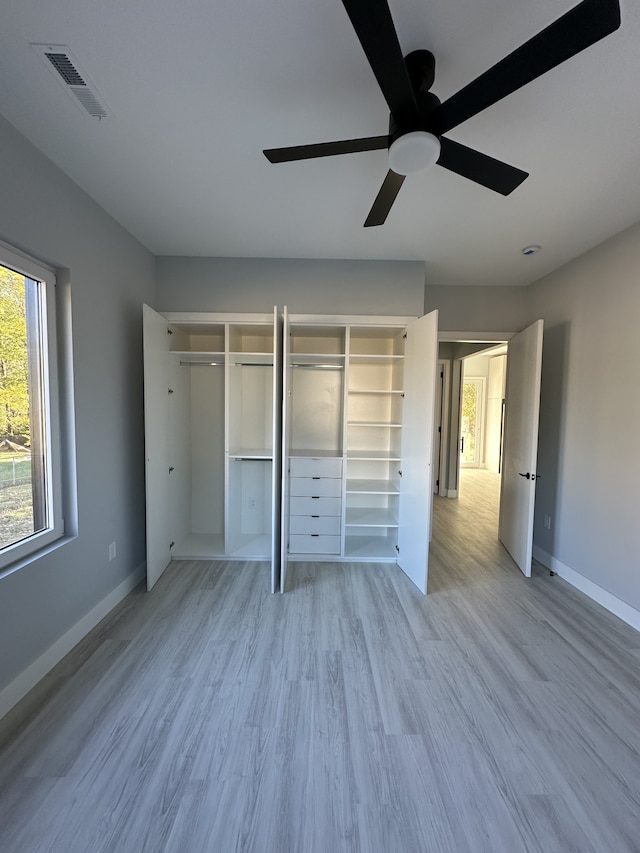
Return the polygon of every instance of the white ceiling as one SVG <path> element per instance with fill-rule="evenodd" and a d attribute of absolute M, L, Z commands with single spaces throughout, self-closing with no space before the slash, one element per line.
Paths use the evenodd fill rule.
<path fill-rule="evenodd" d="M 276 165 L 268 164 L 261 149 L 387 133 L 388 110 L 340 0 L 134 0 L 3 0 L 0 27 L 0 113 L 156 255 L 174 255 L 425 260 L 428 284 L 525 285 L 640 219 L 640 4 L 622 0 L 622 29 L 450 132 L 450 137 L 530 172 L 530 178 L 507 199 L 439 167 L 407 179 L 384 227 L 364 229 L 362 225 L 387 170 L 386 151 Z M 390 4 L 403 52 L 428 47 L 437 59 L 435 91 L 442 101 L 576 4 L 577 0 L 391 0 Z M 114 114 L 101 122 L 82 112 L 31 47 L 32 41 L 67 45 Z M 532 258 L 521 257 L 520 248 L 534 242 L 544 248 Z"/>

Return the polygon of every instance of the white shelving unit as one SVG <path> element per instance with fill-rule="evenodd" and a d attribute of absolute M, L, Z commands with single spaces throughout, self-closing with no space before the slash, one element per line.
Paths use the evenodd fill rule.
<path fill-rule="evenodd" d="M 299 315 L 289 317 L 285 311 L 285 368 L 284 444 L 281 589 L 285 588 L 287 562 L 293 560 L 322 560 L 403 562 L 401 540 L 407 553 L 414 550 L 411 535 L 424 539 L 429 535 L 427 517 L 419 530 L 414 522 L 407 540 L 407 525 L 402 521 L 408 510 L 403 507 L 404 477 L 402 471 L 407 444 L 405 440 L 407 416 L 411 419 L 415 404 L 414 393 L 408 409 L 405 404 L 406 342 L 407 329 L 420 322 L 410 318 L 376 317 L 323 318 Z M 301 521 L 300 486 L 295 475 L 296 459 L 316 460 L 320 466 L 317 484 L 324 487 L 322 459 L 341 460 L 341 494 L 322 510 L 335 514 L 331 523 L 322 516 L 315 522 L 319 530 L 332 529 L 332 539 L 318 534 L 316 542 L 293 531 L 312 529 L 312 521 Z M 425 397 L 433 393 L 436 352 L 436 320 L 430 318 L 428 334 L 433 377 L 429 378 L 429 361 L 417 366 L 412 358 L 411 371 L 422 370 Z M 424 440 L 415 445 L 421 460 L 413 459 L 411 468 L 428 465 L 429 428 L 424 426 Z M 426 587 L 426 541 L 417 550 L 418 584 Z M 313 498 L 306 493 L 305 512 Z M 418 337 L 421 333 L 415 328 L 411 336 Z M 334 517 L 339 511 L 339 530 Z"/>
<path fill-rule="evenodd" d="M 404 326 L 389 325 L 385 326 L 351 326 L 349 334 L 346 471 L 345 540 L 344 557 L 355 560 L 396 560 L 398 555 L 399 502 L 404 360 Z"/>
<path fill-rule="evenodd" d="M 431 491 L 429 486 L 437 341 L 437 314 L 420 318 L 287 315 L 244 315 L 180 313 L 162 315 L 145 306 L 144 315 L 148 587 L 152 587 L 171 559 L 256 559 L 272 561 L 272 590 L 285 590 L 288 560 L 396 561 L 422 590 L 426 590 Z"/>
<path fill-rule="evenodd" d="M 280 420 L 281 410 L 281 320 L 276 309 L 272 315 L 172 314 L 160 315 L 145 306 L 145 415 L 147 443 L 147 498 L 148 584 L 150 588 L 170 560 L 216 558 L 272 560 L 273 589 L 279 587 Z"/>

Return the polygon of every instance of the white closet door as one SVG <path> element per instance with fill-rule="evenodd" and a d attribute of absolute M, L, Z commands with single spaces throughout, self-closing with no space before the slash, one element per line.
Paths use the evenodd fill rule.
<path fill-rule="evenodd" d="M 525 576 L 530 577 L 531 571 L 534 510 L 537 473 L 537 452 L 543 336 L 543 321 L 539 320 L 511 339 L 508 343 L 503 464 L 502 471 L 499 537 Z"/>
<path fill-rule="evenodd" d="M 288 473 L 289 461 L 290 403 L 289 397 L 291 384 L 290 349 L 290 326 L 287 307 L 285 306 L 284 310 L 282 338 L 283 342 L 282 353 L 282 365 L 281 442 L 281 498 L 280 509 L 281 513 L 280 534 L 281 551 L 280 570 L 280 592 L 285 593 L 286 575 L 288 558 L 289 526 L 289 480 Z"/>
<path fill-rule="evenodd" d="M 424 595 L 427 590 L 428 564 L 432 501 L 432 466 L 435 390 L 438 342 L 438 312 L 434 311 L 408 324 L 406 330 L 404 369 L 404 387 L 400 495 L 399 503 L 398 564 Z"/>
<path fill-rule="evenodd" d="M 283 374 L 282 355 L 282 319 L 276 307 L 274 307 L 274 327 L 273 331 L 274 343 L 273 386 L 273 416 L 272 443 L 273 447 L 272 480 L 272 518 L 271 588 L 272 594 L 281 590 L 281 531 L 280 527 L 282 486 L 282 447 L 280 440 L 282 417 L 282 378 Z"/>
<path fill-rule="evenodd" d="M 151 590 L 171 560 L 170 512 L 169 507 L 169 337 L 167 320 L 145 304 L 143 310 L 144 396 L 145 424 L 146 530 L 147 554 L 147 589 Z"/>

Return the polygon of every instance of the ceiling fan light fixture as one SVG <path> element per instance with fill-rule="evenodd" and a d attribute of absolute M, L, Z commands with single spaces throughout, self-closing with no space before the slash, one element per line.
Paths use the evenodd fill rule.
<path fill-rule="evenodd" d="M 392 171 L 401 175 L 408 175 L 431 167 L 437 162 L 440 156 L 440 140 L 433 134 L 426 131 L 412 131 L 401 136 L 394 140 L 389 148 L 389 166 Z"/>

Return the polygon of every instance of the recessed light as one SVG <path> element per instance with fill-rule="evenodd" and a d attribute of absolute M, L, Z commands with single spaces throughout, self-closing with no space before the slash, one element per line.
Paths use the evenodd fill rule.
<path fill-rule="evenodd" d="M 540 250 L 541 246 L 537 245 L 531 245 L 524 247 L 521 251 L 522 255 L 527 256 L 527 257 L 536 254 Z"/>

